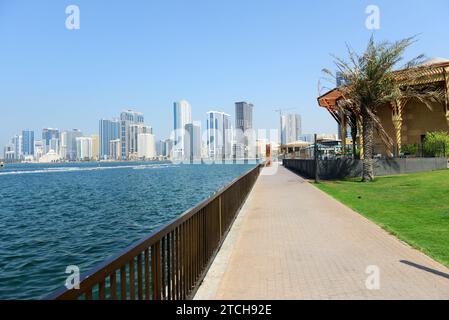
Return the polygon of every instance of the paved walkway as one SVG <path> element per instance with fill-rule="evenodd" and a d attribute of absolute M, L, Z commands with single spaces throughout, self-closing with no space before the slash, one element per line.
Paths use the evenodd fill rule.
<path fill-rule="evenodd" d="M 449 270 L 420 252 L 411 248 L 366 219 L 338 202 L 281 166 L 275 175 L 261 175 L 197 294 L 195 299 L 418 299 L 449 299 Z M 366 287 L 367 278 L 375 273 L 366 274 L 368 266 L 375 266 L 367 271 L 376 272 L 376 266 L 380 273 L 379 282 L 381 288 L 375 291 L 376 281 L 372 276 L 368 282 L 371 290 Z"/>

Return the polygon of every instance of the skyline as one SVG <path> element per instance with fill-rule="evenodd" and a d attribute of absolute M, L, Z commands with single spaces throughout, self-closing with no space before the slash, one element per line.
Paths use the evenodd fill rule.
<path fill-rule="evenodd" d="M 18 134 L 14 135 L 4 147 L 3 160 L 10 161 L 41 162 L 41 158 L 45 161 L 55 162 L 62 161 L 86 161 L 115 160 L 126 161 L 136 159 L 152 159 L 165 156 L 169 159 L 182 160 L 190 159 L 191 161 L 206 158 L 220 159 L 229 158 L 233 155 L 247 157 L 258 153 L 257 141 L 276 142 L 278 137 L 273 137 L 273 132 L 250 132 L 255 127 L 253 123 L 253 104 L 245 102 L 235 102 L 235 108 L 236 116 L 235 127 L 232 126 L 230 114 L 219 111 L 207 111 L 206 116 L 206 126 L 201 133 L 201 121 L 192 118 L 192 108 L 187 100 L 173 102 L 173 129 L 168 137 L 157 137 L 153 131 L 153 127 L 146 124 L 144 114 L 136 110 L 125 109 L 116 117 L 99 119 L 98 131 L 87 135 L 78 129 L 43 128 L 36 130 L 32 129 L 22 130 L 22 135 Z M 86 143 L 86 147 L 78 146 L 78 141 Z M 28 145 L 35 148 L 35 152 L 30 153 Z"/>
<path fill-rule="evenodd" d="M 0 77 L 0 145 L 4 146 L 12 136 L 27 128 L 35 130 L 50 126 L 65 129 L 77 128 L 86 133 L 96 133 L 99 118 L 109 118 L 127 107 L 144 113 L 158 138 L 163 139 L 169 135 L 172 125 L 172 101 L 188 100 L 193 107 L 192 118 L 199 119 L 205 127 L 204 115 L 210 110 L 220 110 L 234 117 L 234 101 L 251 101 L 256 107 L 254 122 L 258 128 L 275 129 L 279 127 L 278 115 L 273 111 L 278 108 L 297 108 L 291 112 L 302 114 L 304 132 L 336 133 L 336 126 L 323 109 L 316 107 L 317 85 L 322 75 L 321 69 L 333 67 L 331 53 L 344 57 L 346 42 L 361 51 L 373 31 L 365 28 L 366 8 L 372 1 L 333 3 L 329 1 L 321 1 L 315 4 L 293 1 L 256 3 L 256 1 L 216 3 L 200 1 L 193 4 L 176 1 L 157 3 L 138 1 L 131 3 L 119 3 L 76 1 L 81 11 L 81 29 L 70 31 L 64 28 L 65 9 L 72 1 L 41 1 L 37 3 L 0 1 L 0 34 L 4 47 L 0 55 L 0 66 L 3 71 Z M 440 30 L 448 30 L 449 22 L 444 17 L 445 8 L 449 8 L 447 1 L 441 0 L 428 7 L 423 1 L 389 1 L 375 1 L 381 10 L 381 28 L 374 33 L 377 40 L 396 40 L 418 33 L 420 41 L 411 48 L 410 57 L 422 53 L 430 57 L 436 56 L 449 57 L 449 45 L 441 40 Z M 322 20 L 338 13 L 339 19 L 333 19 L 332 28 Z M 431 15 L 433 19 L 427 24 L 414 23 Z M 435 6 L 441 9 L 434 13 Z"/>

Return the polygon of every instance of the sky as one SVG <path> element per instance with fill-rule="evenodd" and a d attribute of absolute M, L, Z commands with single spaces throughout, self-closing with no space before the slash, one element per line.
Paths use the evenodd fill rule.
<path fill-rule="evenodd" d="M 227 111 L 234 118 L 234 102 L 247 101 L 254 104 L 254 126 L 260 129 L 279 128 L 279 116 L 273 111 L 282 107 L 301 114 L 304 133 L 336 133 L 336 124 L 328 113 L 317 106 L 318 86 L 324 68 L 333 68 L 332 54 L 345 57 L 347 43 L 358 51 L 362 51 L 373 32 L 376 39 L 393 41 L 417 34 L 419 40 L 407 53 L 408 59 L 424 52 L 427 57 L 449 57 L 448 29 L 449 1 L 445 0 L 338 0 L 300 1 L 296 0 L 88 0 L 0 0 L 0 146 L 6 144 L 12 136 L 27 128 L 40 131 L 44 127 L 64 129 L 79 128 L 86 134 L 98 133 L 98 119 L 117 117 L 123 109 L 131 108 L 144 113 L 146 123 L 152 126 L 158 138 L 167 138 L 173 126 L 173 102 L 186 98 L 192 106 L 193 120 L 205 122 L 207 110 Z M 365 27 L 367 5 L 377 5 L 380 10 L 380 30 L 370 30 Z M 76 4 L 80 10 L 80 30 L 66 29 L 66 8 Z"/>

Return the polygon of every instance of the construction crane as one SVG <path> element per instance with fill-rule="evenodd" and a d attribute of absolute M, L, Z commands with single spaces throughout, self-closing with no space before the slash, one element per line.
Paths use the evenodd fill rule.
<path fill-rule="evenodd" d="M 296 110 L 297 108 L 282 108 L 274 110 L 274 111 L 278 113 L 279 113 L 280 119 L 280 135 L 281 139 L 280 144 L 282 145 L 283 138 L 282 127 L 282 118 L 283 114 L 285 111 Z"/>

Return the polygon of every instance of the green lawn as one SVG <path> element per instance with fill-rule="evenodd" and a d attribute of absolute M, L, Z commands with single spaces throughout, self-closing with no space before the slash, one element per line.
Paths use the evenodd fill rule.
<path fill-rule="evenodd" d="M 316 186 L 385 229 L 411 245 L 449 267 L 449 170 L 443 170 L 434 172 L 376 178 L 373 183 L 363 183 L 353 180 L 344 181 L 322 182 Z"/>

